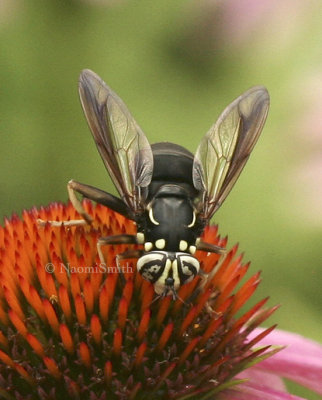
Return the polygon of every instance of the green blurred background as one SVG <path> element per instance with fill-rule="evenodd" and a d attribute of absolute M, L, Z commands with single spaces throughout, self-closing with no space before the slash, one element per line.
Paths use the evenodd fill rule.
<path fill-rule="evenodd" d="M 122 1 L 70 1 L 2 0 L 0 4 L 1 55 L 0 82 L 1 131 L 0 140 L 0 174 L 1 216 L 10 216 L 13 212 L 20 213 L 23 209 L 67 199 L 66 184 L 70 178 L 115 192 L 98 154 L 81 111 L 77 90 L 78 75 L 83 68 L 90 68 L 99 74 L 124 100 L 152 143 L 165 140 L 177 142 L 194 152 L 200 140 L 225 106 L 241 93 L 255 84 L 265 85 L 271 94 L 271 108 L 265 129 L 248 164 L 231 194 L 214 218 L 222 235 L 229 235 L 230 246 L 238 241 L 247 261 L 252 260 L 252 272 L 262 269 L 263 281 L 258 291 L 258 297 L 271 296 L 271 305 L 281 302 L 282 308 L 270 319 L 280 327 L 322 341 L 322 267 L 321 263 L 322 205 L 322 2 L 291 0 L 229 0 L 225 2 L 200 0 Z"/>

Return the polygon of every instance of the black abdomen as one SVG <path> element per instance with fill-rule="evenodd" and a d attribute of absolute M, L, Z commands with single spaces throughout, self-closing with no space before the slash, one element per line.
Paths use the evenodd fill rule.
<path fill-rule="evenodd" d="M 173 184 L 178 185 L 184 188 L 190 198 L 196 198 L 199 192 L 194 187 L 192 177 L 192 170 L 194 157 L 193 154 L 183 147 L 173 143 L 167 142 L 159 142 L 151 145 L 153 153 L 154 164 L 152 180 L 151 184 L 149 186 L 149 200 L 153 197 L 161 186 L 165 184 Z"/>

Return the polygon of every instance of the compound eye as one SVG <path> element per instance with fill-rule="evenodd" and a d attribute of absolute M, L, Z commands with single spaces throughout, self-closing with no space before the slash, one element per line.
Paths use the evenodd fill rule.
<path fill-rule="evenodd" d="M 180 280 L 181 285 L 182 285 L 189 282 L 193 280 L 196 275 L 198 274 L 200 267 L 199 261 L 194 257 L 189 255 L 183 254 L 178 256 L 178 272 Z"/>
<path fill-rule="evenodd" d="M 165 267 L 166 260 L 166 256 L 164 254 L 155 252 L 151 252 L 145 255 L 138 259 L 137 265 L 137 269 L 144 279 L 145 279 L 152 283 L 156 282 L 162 274 Z"/>

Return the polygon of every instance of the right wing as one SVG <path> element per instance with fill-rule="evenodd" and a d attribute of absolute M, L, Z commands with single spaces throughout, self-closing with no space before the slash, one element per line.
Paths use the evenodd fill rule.
<path fill-rule="evenodd" d="M 239 97 L 226 108 L 217 121 L 203 138 L 196 152 L 193 167 L 193 180 L 195 188 L 200 191 L 201 197 L 197 205 L 198 212 L 204 220 L 209 220 L 225 199 L 229 193 L 240 174 L 262 130 L 268 112 L 269 104 L 269 95 L 266 89 L 260 86 L 257 86 L 250 89 Z"/>

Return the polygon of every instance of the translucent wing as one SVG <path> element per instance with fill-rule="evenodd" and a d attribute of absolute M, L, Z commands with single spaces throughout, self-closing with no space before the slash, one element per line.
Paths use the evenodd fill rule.
<path fill-rule="evenodd" d="M 79 93 L 82 106 L 97 147 L 114 184 L 122 198 L 130 208 L 134 211 L 138 210 L 142 205 L 140 196 L 141 188 L 148 186 L 152 178 L 153 166 L 153 157 L 150 145 L 146 137 L 132 116 L 123 102 L 105 83 L 100 77 L 90 70 L 83 70 L 80 76 L 79 83 Z"/>
<path fill-rule="evenodd" d="M 195 155 L 193 167 L 193 180 L 195 188 L 202 192 L 202 198 L 197 206 L 201 216 L 207 220 L 211 218 L 214 213 L 220 206 L 232 188 L 243 168 L 260 134 L 267 116 L 269 105 L 269 95 L 267 91 L 264 87 L 257 86 L 252 88 L 243 94 L 227 107 L 202 140 Z"/>

